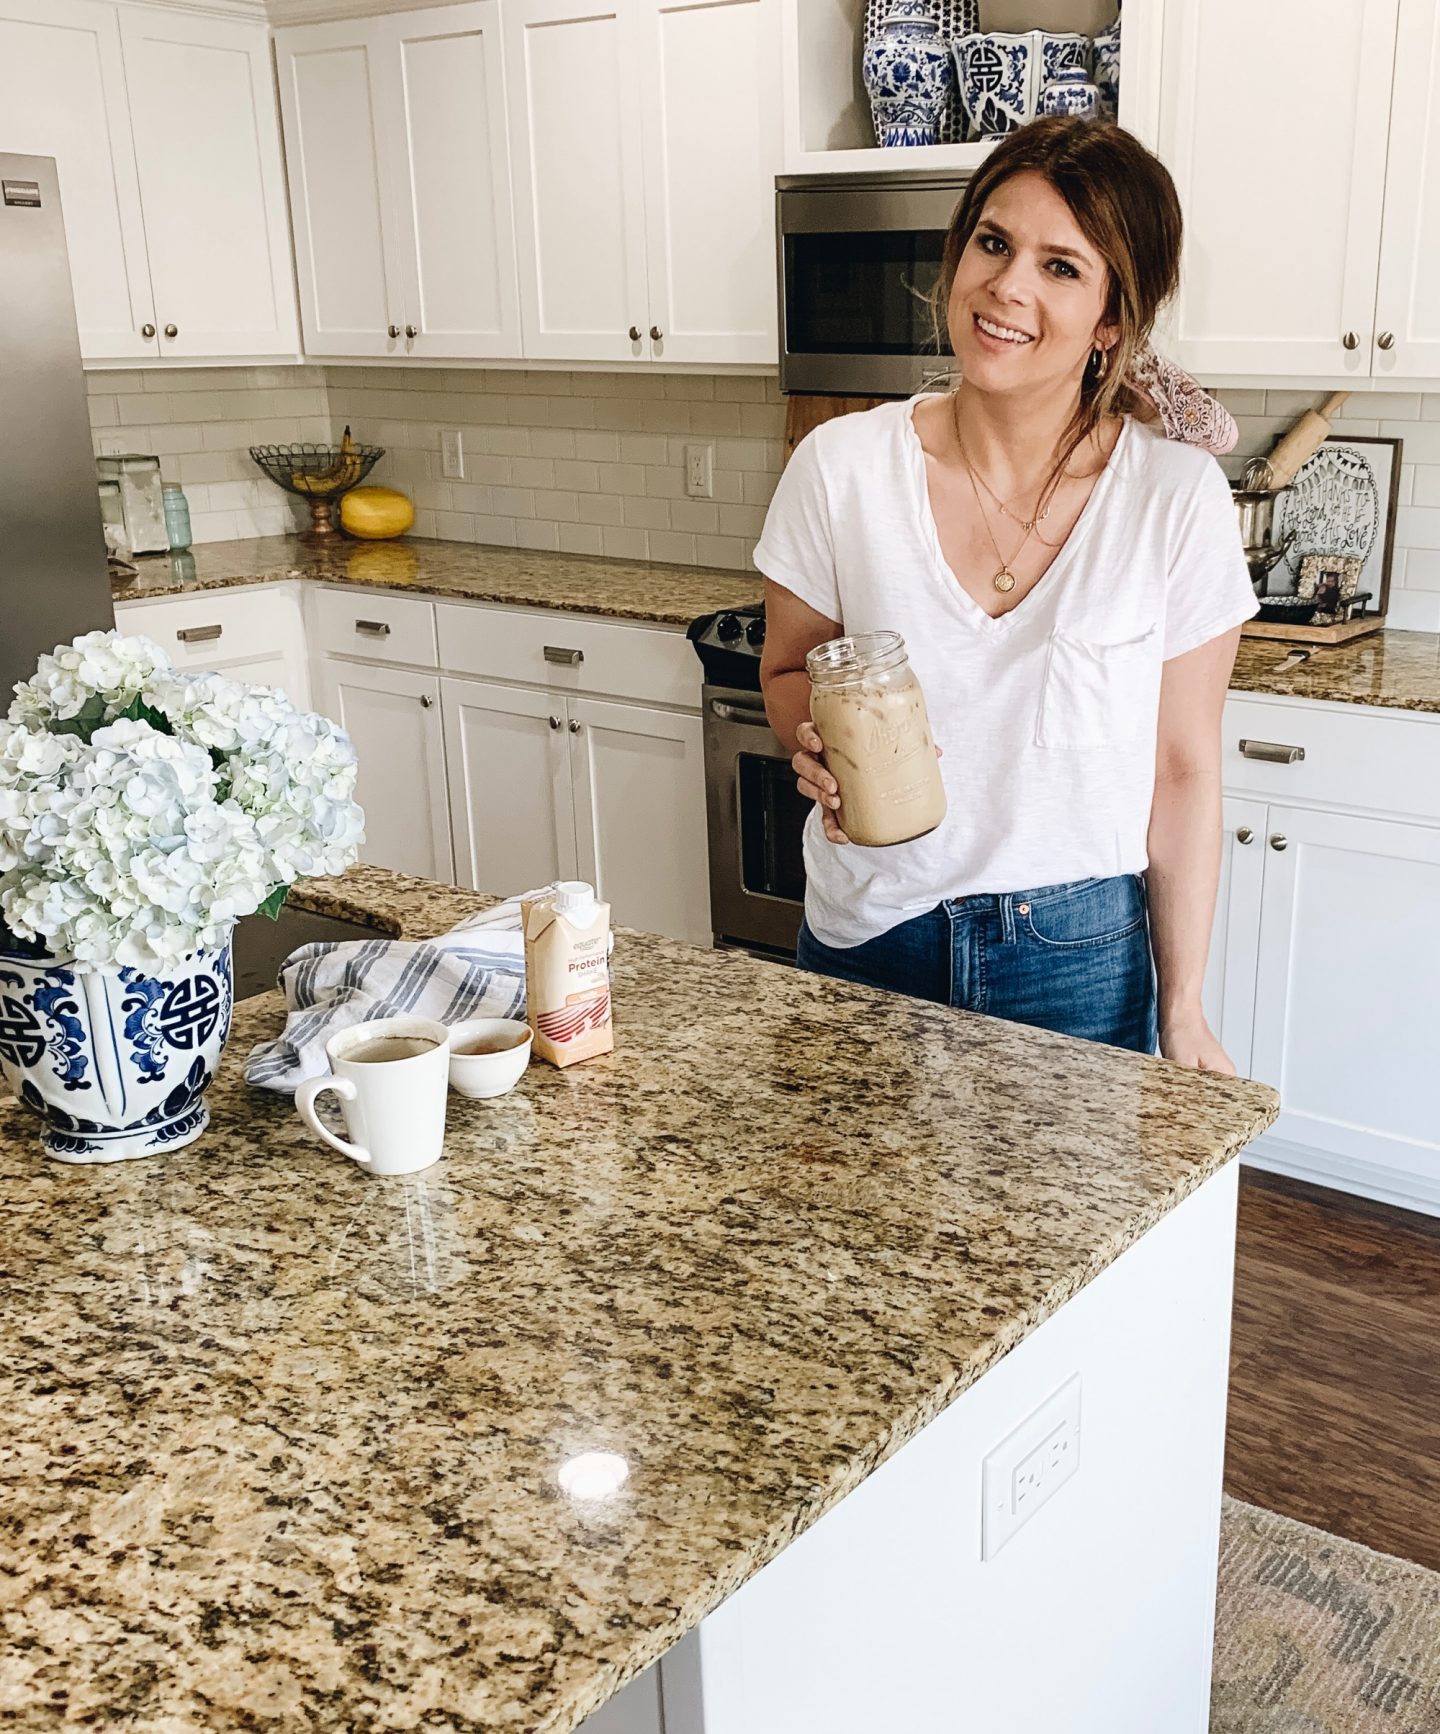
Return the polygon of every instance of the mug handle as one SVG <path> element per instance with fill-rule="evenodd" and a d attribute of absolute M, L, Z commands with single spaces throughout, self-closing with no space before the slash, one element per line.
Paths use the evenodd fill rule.
<path fill-rule="evenodd" d="M 371 1154 L 360 1146 L 338 1138 L 318 1118 L 314 1105 L 318 1096 L 329 1089 L 348 1101 L 354 1101 L 357 1094 L 356 1085 L 348 1078 L 327 1075 L 303 1081 L 296 1089 L 296 1107 L 306 1125 L 324 1141 L 361 1165 L 369 1167 L 372 1161 Z"/>

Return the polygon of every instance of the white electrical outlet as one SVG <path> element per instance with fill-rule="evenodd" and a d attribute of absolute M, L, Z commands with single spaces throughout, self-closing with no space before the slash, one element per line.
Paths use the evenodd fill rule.
<path fill-rule="evenodd" d="M 686 492 L 689 496 L 707 498 L 713 497 L 713 444 L 687 444 L 685 448 L 686 470 Z"/>
<path fill-rule="evenodd" d="M 117 455 L 125 453 L 127 449 L 127 439 L 124 433 L 114 432 L 108 432 L 100 435 L 99 446 L 99 455 Z"/>
<path fill-rule="evenodd" d="M 441 435 L 442 457 L 442 476 L 447 479 L 464 479 L 464 460 L 462 432 L 457 430 L 443 430 Z"/>
<path fill-rule="evenodd" d="M 985 1458 L 982 1465 L 983 1505 L 981 1558 L 988 1561 L 1075 1473 L 1079 1463 L 1080 1433 L 1080 1377 L 1076 1374 Z"/>

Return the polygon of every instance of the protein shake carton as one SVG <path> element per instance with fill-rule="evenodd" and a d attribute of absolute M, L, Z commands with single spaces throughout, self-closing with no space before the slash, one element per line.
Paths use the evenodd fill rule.
<path fill-rule="evenodd" d="M 522 903 L 528 1021 L 534 1033 L 534 1053 L 560 1068 L 612 1051 L 614 1045 L 608 970 L 609 905 L 598 901 L 591 886 L 583 882 L 560 882 L 545 897 Z"/>

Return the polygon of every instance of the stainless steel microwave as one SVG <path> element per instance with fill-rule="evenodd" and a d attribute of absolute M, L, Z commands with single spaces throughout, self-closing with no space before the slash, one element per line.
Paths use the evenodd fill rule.
<path fill-rule="evenodd" d="M 910 395 L 949 371 L 949 342 L 937 348 L 927 296 L 939 275 L 945 234 L 969 178 L 961 173 L 903 171 L 776 178 L 781 390 L 794 394 Z"/>

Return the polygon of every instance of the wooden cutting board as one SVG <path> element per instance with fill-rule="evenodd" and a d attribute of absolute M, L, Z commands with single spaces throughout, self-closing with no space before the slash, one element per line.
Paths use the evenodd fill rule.
<path fill-rule="evenodd" d="M 1368 615 L 1360 619 L 1327 625 L 1289 624 L 1256 620 L 1245 622 L 1241 628 L 1241 636 L 1322 645 L 1340 644 L 1384 629 L 1386 616 L 1382 615 Z"/>

